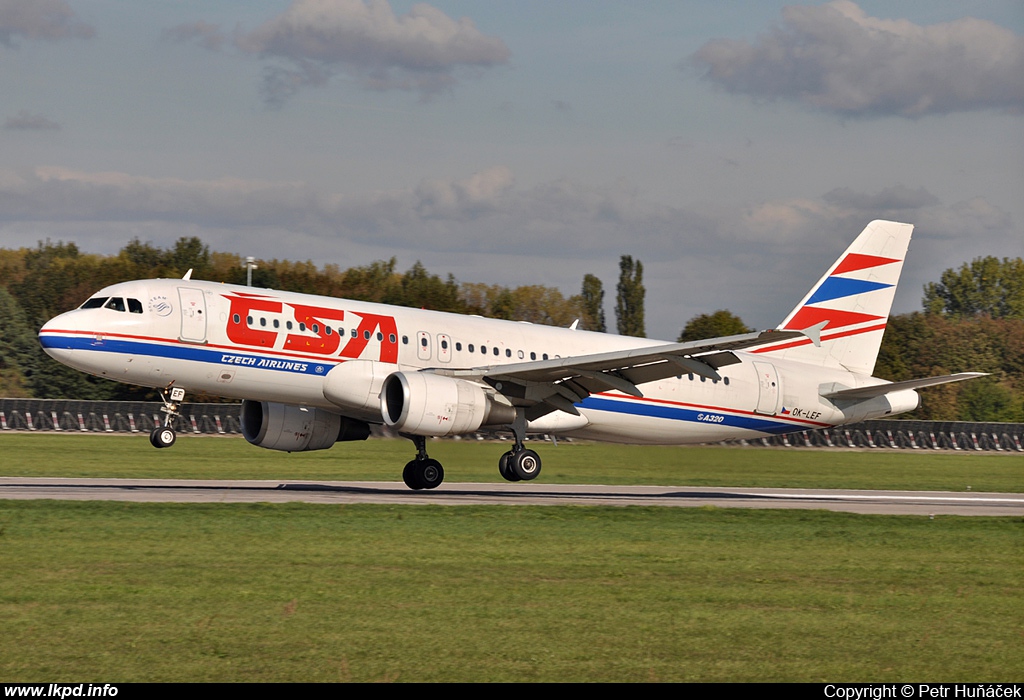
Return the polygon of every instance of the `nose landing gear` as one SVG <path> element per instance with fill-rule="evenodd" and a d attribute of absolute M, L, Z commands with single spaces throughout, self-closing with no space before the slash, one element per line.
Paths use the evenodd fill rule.
<path fill-rule="evenodd" d="M 185 395 L 184 388 L 168 386 L 160 391 L 164 406 L 161 410 L 166 414 L 163 426 L 156 427 L 150 434 L 150 443 L 157 448 L 165 448 L 173 446 L 176 440 L 176 434 L 173 427 L 173 421 L 179 414 L 179 409 Z"/>

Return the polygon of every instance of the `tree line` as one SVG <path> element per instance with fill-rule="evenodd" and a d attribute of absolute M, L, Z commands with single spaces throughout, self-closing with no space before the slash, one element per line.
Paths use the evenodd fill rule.
<path fill-rule="evenodd" d="M 922 407 L 908 417 L 930 420 L 1024 421 L 1024 260 L 986 257 L 943 272 L 939 281 L 926 285 L 921 311 L 890 317 L 874 374 L 893 381 L 969 370 L 989 372 L 991 377 L 924 390 Z M 167 250 L 134 239 L 115 255 L 83 254 L 74 243 L 42 241 L 34 248 L 0 249 L 0 396 L 121 400 L 154 398 L 152 391 L 86 376 L 51 360 L 38 346 L 37 331 L 51 317 L 78 306 L 99 288 L 125 280 L 180 277 L 191 268 L 192 278 L 245 285 L 247 270 L 242 256 L 212 251 L 198 238 L 181 238 Z M 339 266 L 280 260 L 258 260 L 252 272 L 253 286 L 559 326 L 580 320 L 579 328 L 606 332 L 604 283 L 593 274 L 584 275 L 580 293 L 567 298 L 556 288 L 536 284 L 516 287 L 457 281 L 451 274 L 444 278 L 429 272 L 420 262 L 401 273 L 394 258 L 342 270 Z M 621 258 L 615 305 L 617 331 L 623 335 L 645 337 L 643 263 L 624 254 Z M 727 309 L 691 318 L 679 335 L 679 342 L 738 334 L 753 330 Z"/>

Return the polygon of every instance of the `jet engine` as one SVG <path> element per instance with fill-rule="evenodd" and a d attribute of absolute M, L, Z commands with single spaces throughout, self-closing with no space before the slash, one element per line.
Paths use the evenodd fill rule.
<path fill-rule="evenodd" d="M 472 432 L 485 425 L 509 425 L 515 420 L 515 409 L 477 384 L 427 372 L 396 372 L 386 378 L 381 393 L 381 412 L 385 423 L 399 431 L 422 436 L 445 436 Z"/>
<path fill-rule="evenodd" d="M 355 412 L 362 417 L 373 420 L 379 412 L 379 398 L 382 383 L 391 372 L 394 366 L 365 360 L 350 360 L 339 364 L 329 371 L 324 379 L 322 388 L 324 396 L 332 403 L 344 409 L 349 413 Z"/>
<path fill-rule="evenodd" d="M 365 440 L 369 435 L 369 425 L 363 422 L 350 419 L 324 410 L 276 403 L 244 400 L 241 407 L 241 424 L 243 436 L 251 444 L 265 448 L 289 452 L 327 449 L 338 441 Z"/>

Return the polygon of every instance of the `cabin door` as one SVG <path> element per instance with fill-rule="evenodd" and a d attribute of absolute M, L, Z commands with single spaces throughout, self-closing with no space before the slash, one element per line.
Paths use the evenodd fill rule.
<path fill-rule="evenodd" d="M 201 289 L 182 287 L 178 289 L 181 308 L 181 328 L 180 339 L 185 342 L 200 343 L 206 343 L 206 331 L 207 327 L 205 301 L 204 295 Z"/>
<path fill-rule="evenodd" d="M 780 384 L 777 371 L 773 364 L 764 362 L 752 362 L 758 377 L 759 393 L 755 412 L 768 415 L 773 415 L 777 414 L 780 391 Z"/>

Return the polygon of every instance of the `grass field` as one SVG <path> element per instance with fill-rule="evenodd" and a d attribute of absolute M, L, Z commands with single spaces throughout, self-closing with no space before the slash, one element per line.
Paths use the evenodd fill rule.
<path fill-rule="evenodd" d="M 1 680 L 187 681 L 754 681 L 1018 681 L 1023 664 L 1021 520 L 1005 518 L 922 518 L 724 509 L 322 506 L 310 505 L 181 505 L 36 501 L 0 503 L 4 576 L 0 585 L 0 676 Z"/>
<path fill-rule="evenodd" d="M 868 516 L 812 511 L 617 507 L 469 507 L 272 504 L 208 505 L 35 501 L 0 501 L 0 681 L 938 681 L 1014 682 L 1024 667 L 1024 522 L 1021 518 Z M 919 454 L 892 451 L 828 452 L 707 448 L 622 448 L 593 445 L 547 445 L 542 479 L 640 483 L 790 485 L 895 488 L 964 488 L 1020 491 L 1021 457 Z M 230 438 L 181 439 L 172 450 L 153 451 L 144 437 L 1 435 L 3 475 L 394 479 L 410 452 L 407 441 L 371 441 L 306 455 L 271 454 Z M 498 444 L 436 442 L 430 446 L 455 480 L 495 480 Z"/>
<path fill-rule="evenodd" d="M 1021 454 L 917 451 L 884 449 L 843 450 L 779 449 L 721 447 L 655 447 L 562 442 L 532 445 L 541 455 L 544 467 L 538 483 L 579 483 L 816 488 L 840 488 L 1019 492 L 1024 490 L 1024 458 Z M 291 454 L 255 448 L 239 437 L 202 437 L 183 435 L 172 449 L 154 450 L 145 435 L 48 434 L 0 433 L 0 476 L 27 476 L 246 479 L 401 480 L 401 467 L 415 455 L 411 441 L 402 439 L 341 443 L 329 450 Z M 497 460 L 509 443 L 439 440 L 427 442 L 430 454 L 444 464 L 447 481 L 498 482 Z"/>

